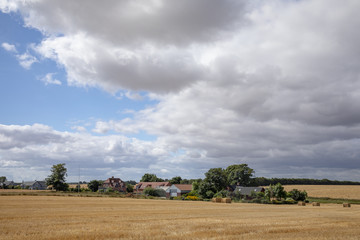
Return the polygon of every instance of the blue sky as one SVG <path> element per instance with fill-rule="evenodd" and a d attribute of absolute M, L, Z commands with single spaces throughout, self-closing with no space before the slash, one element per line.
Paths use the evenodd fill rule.
<path fill-rule="evenodd" d="M 302 177 L 360 181 L 359 147 L 360 114 L 359 107 L 360 72 L 358 47 L 360 20 L 358 16 L 359 1 L 351 0 L 341 3 L 335 0 L 291 1 L 183 1 L 179 2 L 155 1 L 108 1 L 104 3 L 90 1 L 84 5 L 82 1 L 29 1 L 0 1 L 0 174 L 16 181 L 42 179 L 48 175 L 52 164 L 66 163 L 69 170 L 69 181 L 77 180 L 80 167 L 83 180 L 104 179 L 110 176 L 117 176 L 125 180 L 139 180 L 144 173 L 154 173 L 163 178 L 169 178 L 179 175 L 185 178 L 200 178 L 209 168 L 244 163 L 255 169 L 257 176 L 274 177 Z"/>

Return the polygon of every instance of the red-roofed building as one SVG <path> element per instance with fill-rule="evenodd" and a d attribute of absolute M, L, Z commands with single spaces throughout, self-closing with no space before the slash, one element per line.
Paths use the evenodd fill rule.
<path fill-rule="evenodd" d="M 102 187 L 105 189 L 110 188 L 114 190 L 114 191 L 125 192 L 126 192 L 126 186 L 125 182 L 124 182 L 119 178 L 114 178 L 114 176 L 111 177 L 104 181 Z"/>

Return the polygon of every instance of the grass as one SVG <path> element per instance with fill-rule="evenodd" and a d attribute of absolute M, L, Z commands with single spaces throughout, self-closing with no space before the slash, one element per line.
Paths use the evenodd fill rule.
<path fill-rule="evenodd" d="M 64 240 L 69 239 L 176 239 L 301 239 L 359 239 L 360 231 L 358 224 L 360 220 L 360 205 L 355 205 L 347 208 L 334 204 L 323 204 L 319 207 L 288 205 L 271 205 L 232 203 L 233 204 L 204 202 L 152 200 L 120 198 L 92 198 L 57 196 L 0 196 L 0 239 L 27 239 L 31 240 L 56 239 Z"/>

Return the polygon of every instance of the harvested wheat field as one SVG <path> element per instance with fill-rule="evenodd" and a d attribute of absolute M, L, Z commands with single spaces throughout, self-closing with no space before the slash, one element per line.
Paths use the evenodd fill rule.
<path fill-rule="evenodd" d="M 290 191 L 293 189 L 306 190 L 308 194 L 308 196 L 313 197 L 327 197 L 331 198 L 352 199 L 360 199 L 360 185 L 284 185 L 284 187 L 286 191 Z"/>
<path fill-rule="evenodd" d="M 360 206 L 356 205 L 349 208 L 344 208 L 340 205 L 330 204 L 319 207 L 290 205 L 270 205 L 235 203 L 230 204 L 222 203 L 180 201 L 113 198 L 79 197 L 39 196 L 0 196 L 0 239 L 25 239 L 29 240 L 54 239 L 191 239 L 322 239 L 359 239 L 360 233 Z"/>

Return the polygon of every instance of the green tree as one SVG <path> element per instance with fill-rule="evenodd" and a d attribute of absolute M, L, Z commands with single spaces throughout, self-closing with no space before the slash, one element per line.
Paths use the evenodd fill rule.
<path fill-rule="evenodd" d="M 87 184 L 89 189 L 93 192 L 97 192 L 99 188 L 102 184 L 102 182 L 97 180 L 93 180 L 91 181 Z"/>
<path fill-rule="evenodd" d="M 204 198 L 211 198 L 213 197 L 215 193 L 220 192 L 220 191 L 225 189 L 227 185 L 227 177 L 225 171 L 221 168 L 211 168 L 213 169 L 209 169 L 209 171 L 205 173 L 205 179 L 198 184 L 198 187 L 196 183 L 194 189 L 198 188 L 197 189 L 198 193 Z"/>
<path fill-rule="evenodd" d="M 134 191 L 134 189 L 133 185 L 129 184 L 127 184 L 126 186 L 126 190 L 129 194 L 130 193 Z"/>
<path fill-rule="evenodd" d="M 265 189 L 265 198 L 266 198 L 270 201 L 272 197 L 273 199 L 274 195 L 274 186 L 270 184 L 269 187 L 270 188 Z"/>
<path fill-rule="evenodd" d="M 274 198 L 275 197 L 280 200 L 283 198 L 286 198 L 286 191 L 285 191 L 283 186 L 279 183 L 278 183 L 274 186 L 273 190 L 274 194 Z"/>
<path fill-rule="evenodd" d="M 143 182 L 163 182 L 164 180 L 160 178 L 158 178 L 155 174 L 145 173 L 141 179 L 140 181 Z"/>
<path fill-rule="evenodd" d="M 292 190 L 288 193 L 289 197 L 290 197 L 296 201 L 305 201 L 307 197 L 307 193 L 304 189 L 304 191 L 299 191 L 298 189 L 294 189 Z"/>
<path fill-rule="evenodd" d="M 232 165 L 227 167 L 225 171 L 227 176 L 227 180 L 229 185 L 233 185 L 250 186 L 253 182 L 253 178 L 252 178 L 255 171 L 249 167 L 248 166 L 247 164 L 239 164 L 235 165 Z"/>
<path fill-rule="evenodd" d="M 146 187 L 143 192 L 146 195 L 158 197 L 165 197 L 166 195 L 166 194 L 165 190 L 161 189 L 155 189 L 150 187 Z"/>
<path fill-rule="evenodd" d="M 169 182 L 169 183 L 174 184 L 180 184 L 182 180 L 183 179 L 179 176 L 175 176 L 177 177 L 173 177 Z"/>
<path fill-rule="evenodd" d="M 65 167 L 65 163 L 60 164 L 54 165 L 53 165 L 51 169 L 52 174 L 47 177 L 49 178 L 46 178 L 46 184 L 48 185 L 52 185 L 53 188 L 57 191 L 65 191 L 68 189 L 69 185 L 65 182 L 67 174 L 67 170 Z"/>
<path fill-rule="evenodd" d="M 213 168 L 206 172 L 205 174 L 206 178 L 203 180 L 206 181 L 213 185 L 215 191 L 213 192 L 218 192 L 226 188 L 227 186 L 227 177 L 225 171 L 221 168 Z"/>
<path fill-rule="evenodd" d="M 192 182 L 192 188 L 194 191 L 198 191 L 199 190 L 199 186 L 202 181 L 202 179 L 199 179 Z"/>
<path fill-rule="evenodd" d="M 4 176 L 1 176 L 0 179 L 0 183 L 2 183 L 6 181 L 8 179 Z"/>

